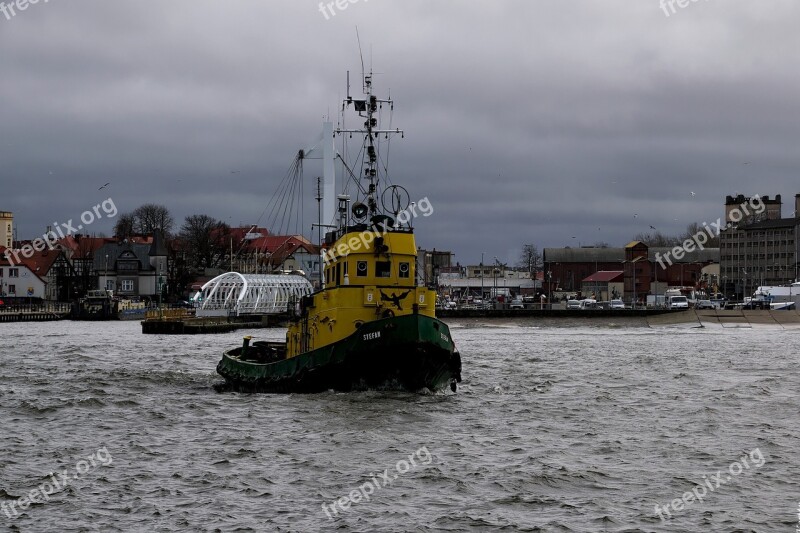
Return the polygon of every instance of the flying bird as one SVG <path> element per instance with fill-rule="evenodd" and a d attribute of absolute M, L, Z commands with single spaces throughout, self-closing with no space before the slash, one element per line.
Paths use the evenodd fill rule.
<path fill-rule="evenodd" d="M 633 217 L 633 218 L 637 218 L 638 216 L 638 214 L 634 214 Z"/>
<path fill-rule="evenodd" d="M 693 190 L 691 193 L 691 197 L 692 195 L 693 197 L 697 195 L 696 194 Z"/>
<path fill-rule="evenodd" d="M 109 185 L 110 185 L 110 182 L 105 183 L 103 186 L 102 186 L 97 189 L 100 190 L 101 190 L 105 188 Z"/>
<path fill-rule="evenodd" d="M 648 226 L 651 227 L 649 228 L 657 231 L 657 229 L 652 225 Z"/>
<path fill-rule="evenodd" d="M 234 174 L 240 173 L 240 171 L 238 170 L 234 170 L 236 171 L 232 171 L 229 173 Z"/>

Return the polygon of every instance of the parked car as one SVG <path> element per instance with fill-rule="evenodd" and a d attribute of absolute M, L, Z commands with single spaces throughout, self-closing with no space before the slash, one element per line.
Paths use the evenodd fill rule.
<path fill-rule="evenodd" d="M 625 309 L 625 306 L 623 300 L 619 299 L 612 299 L 610 303 L 610 308 L 613 309 Z"/>
<path fill-rule="evenodd" d="M 670 296 L 668 299 L 668 305 L 669 309 L 688 309 L 689 307 L 688 300 L 686 296 Z"/>
<path fill-rule="evenodd" d="M 698 300 L 696 304 L 696 309 L 720 309 L 720 304 L 711 300 Z"/>
<path fill-rule="evenodd" d="M 584 310 L 597 309 L 598 305 L 596 300 L 587 298 L 588 299 L 581 300 L 580 303 L 580 309 Z"/>
<path fill-rule="evenodd" d="M 566 303 L 566 309 L 581 309 L 581 301 L 577 300 L 568 300 Z"/>
<path fill-rule="evenodd" d="M 524 304 L 522 300 L 518 299 L 515 299 L 510 302 L 509 308 L 512 309 L 524 309 Z"/>

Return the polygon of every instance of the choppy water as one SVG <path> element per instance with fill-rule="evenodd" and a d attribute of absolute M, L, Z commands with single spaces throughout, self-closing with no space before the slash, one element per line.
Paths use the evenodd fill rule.
<path fill-rule="evenodd" d="M 52 479 L 49 472 L 67 471 L 68 486 L 12 518 L 0 512 L 0 525 L 17 531 L 795 531 L 800 495 L 799 331 L 590 327 L 580 324 L 538 328 L 531 321 L 512 323 L 453 323 L 452 331 L 463 356 L 465 380 L 457 394 L 422 395 L 396 392 L 328 393 L 313 395 L 248 395 L 215 392 L 215 367 L 222 349 L 238 343 L 245 331 L 221 336 L 142 336 L 138 323 L 0 324 L 4 347 L 0 356 L 0 502 L 6 506 Z M 663 521 L 654 512 L 721 471 L 728 477 L 732 463 L 740 463 L 729 480 Z M 322 507 L 369 483 L 368 499 L 326 513 Z M 281 330 L 255 330 L 256 338 L 282 338 Z"/>

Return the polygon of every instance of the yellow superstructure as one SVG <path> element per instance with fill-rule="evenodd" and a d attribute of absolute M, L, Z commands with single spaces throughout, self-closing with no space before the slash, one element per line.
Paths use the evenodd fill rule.
<path fill-rule="evenodd" d="M 416 247 L 413 232 L 409 230 L 391 230 L 384 232 L 372 228 L 360 230 L 349 229 L 326 251 L 324 272 L 325 288 L 303 299 L 299 316 L 290 324 L 287 334 L 287 358 L 332 344 L 351 335 L 366 322 L 414 313 L 435 317 L 435 291 L 416 285 Z"/>

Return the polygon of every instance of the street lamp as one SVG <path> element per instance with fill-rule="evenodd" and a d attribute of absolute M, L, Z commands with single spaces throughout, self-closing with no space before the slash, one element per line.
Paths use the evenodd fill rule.
<path fill-rule="evenodd" d="M 551 299 L 552 289 L 552 271 L 548 269 L 547 273 L 548 293 L 547 299 L 548 309 L 552 309 Z"/>
<path fill-rule="evenodd" d="M 481 255 L 480 271 L 481 285 L 481 300 L 483 300 L 484 296 L 484 271 L 483 267 L 484 257 L 485 252 L 482 252 Z"/>
<path fill-rule="evenodd" d="M 494 280 L 494 290 L 493 297 L 496 301 L 498 295 L 497 294 L 497 275 L 499 272 L 499 270 L 496 265 L 493 270 Z"/>

